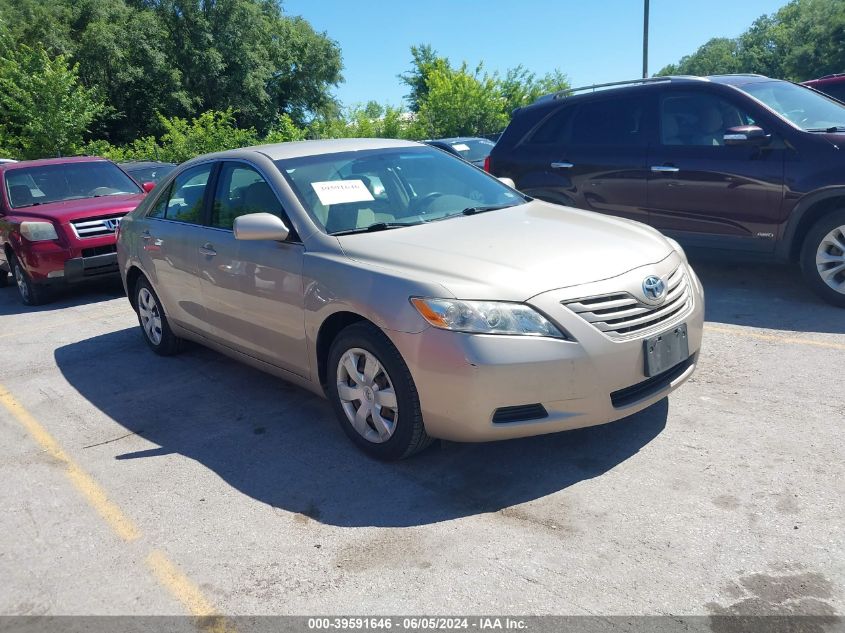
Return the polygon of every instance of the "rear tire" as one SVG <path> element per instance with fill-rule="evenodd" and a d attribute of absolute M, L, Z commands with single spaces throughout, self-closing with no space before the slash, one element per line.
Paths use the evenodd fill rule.
<path fill-rule="evenodd" d="M 46 302 L 49 298 L 48 290 L 44 287 L 34 283 L 21 265 L 16 255 L 12 253 L 9 261 L 12 277 L 14 278 L 18 291 L 18 295 L 22 303 L 29 306 L 37 306 Z"/>
<path fill-rule="evenodd" d="M 845 208 L 826 215 L 819 220 L 808 232 L 803 243 L 800 258 L 800 263 L 803 275 L 813 291 L 827 302 L 840 307 L 845 307 Z"/>
<path fill-rule="evenodd" d="M 412 376 L 400 353 L 384 333 L 371 323 L 356 323 L 342 330 L 332 343 L 328 356 L 327 379 L 327 393 L 343 430 L 358 447 L 371 456 L 384 460 L 396 460 L 405 458 L 426 448 L 433 440 L 425 432 L 418 394 Z"/>
<path fill-rule="evenodd" d="M 178 337 L 172 332 L 160 301 L 146 278 L 140 277 L 135 285 L 134 293 L 136 310 L 144 339 L 148 346 L 156 353 L 163 356 L 169 356 L 178 353 L 182 347 L 182 339 Z"/>
<path fill-rule="evenodd" d="M 9 285 L 10 275 L 4 268 L 0 267 L 0 288 L 4 288 Z"/>

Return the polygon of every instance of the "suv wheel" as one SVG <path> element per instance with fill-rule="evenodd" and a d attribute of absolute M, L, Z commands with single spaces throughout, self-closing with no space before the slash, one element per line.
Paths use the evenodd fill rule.
<path fill-rule="evenodd" d="M 23 304 L 30 306 L 35 306 L 40 305 L 46 302 L 48 298 L 47 293 L 47 289 L 38 285 L 33 283 L 31 279 L 21 265 L 16 255 L 12 253 L 9 261 L 11 272 L 17 286 L 19 297 Z"/>
<path fill-rule="evenodd" d="M 825 216 L 812 227 L 805 238 L 801 253 L 801 266 L 803 274 L 813 290 L 828 302 L 841 307 L 845 307 L 845 210 L 839 210 Z"/>
<path fill-rule="evenodd" d="M 329 352 L 328 367 L 328 395 L 343 430 L 357 446 L 372 456 L 386 460 L 395 460 L 407 457 L 425 448 L 433 441 L 425 432 L 418 395 L 411 374 L 399 352 L 386 336 L 372 324 L 360 323 L 347 327 L 335 339 Z"/>
<path fill-rule="evenodd" d="M 173 333 L 170 327 L 160 301 L 147 280 L 141 276 L 135 287 L 135 297 L 139 322 L 145 341 L 155 353 L 165 356 L 172 355 L 180 351 L 182 340 Z"/>

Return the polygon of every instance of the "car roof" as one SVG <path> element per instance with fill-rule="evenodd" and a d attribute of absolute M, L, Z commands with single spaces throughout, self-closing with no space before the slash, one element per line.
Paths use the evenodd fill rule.
<path fill-rule="evenodd" d="M 125 161 L 117 163 L 122 167 L 131 167 L 144 168 L 160 166 L 165 165 L 169 166 L 171 165 L 175 166 L 175 163 L 166 162 L 162 161 L 144 161 L 138 160 L 136 161 Z"/>
<path fill-rule="evenodd" d="M 758 83 L 776 81 L 782 81 L 761 75 L 751 74 L 724 74 L 720 75 L 699 76 L 681 75 L 663 76 L 599 84 L 564 90 L 544 95 L 538 98 L 531 106 L 556 101 L 579 99 L 585 99 L 599 92 L 630 91 L 648 89 L 652 86 L 670 84 L 693 85 L 700 85 L 704 83 L 712 83 L 735 86 L 739 86 L 751 83 Z"/>
<path fill-rule="evenodd" d="M 0 172 L 15 169 L 30 167 L 35 167 L 73 163 L 96 162 L 107 162 L 107 160 L 101 157 L 89 156 L 78 156 L 74 157 L 70 157 L 41 159 L 21 161 L 14 163 L 0 163 Z"/>
<path fill-rule="evenodd" d="M 485 141 L 489 140 L 480 137 L 464 136 L 460 136 L 458 137 L 454 137 L 431 139 L 424 141 L 422 141 L 426 143 L 437 142 L 452 144 L 470 141 Z"/>
<path fill-rule="evenodd" d="M 208 154 L 195 158 L 190 162 L 212 158 L 219 159 L 241 157 L 245 154 L 256 152 L 263 154 L 272 160 L 278 160 L 325 154 L 340 153 L 344 152 L 407 147 L 420 147 L 420 143 L 409 141 L 393 139 L 361 138 L 351 138 L 347 139 L 334 139 L 299 141 L 253 146 Z"/>
<path fill-rule="evenodd" d="M 801 82 L 805 85 L 812 86 L 832 84 L 845 82 L 845 73 L 836 74 L 828 75 L 818 78 Z"/>

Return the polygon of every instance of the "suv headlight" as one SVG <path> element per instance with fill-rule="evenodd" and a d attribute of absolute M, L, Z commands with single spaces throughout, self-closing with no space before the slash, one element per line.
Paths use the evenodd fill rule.
<path fill-rule="evenodd" d="M 59 239 L 54 225 L 50 222 L 34 221 L 23 221 L 20 226 L 20 233 L 29 241 L 33 242 L 54 240 Z"/>
<path fill-rule="evenodd" d="M 449 299 L 415 297 L 410 299 L 411 303 L 428 323 L 437 328 L 469 333 L 523 335 L 551 337 L 563 339 L 568 337 L 541 314 L 527 305 L 516 303 L 480 301 L 464 301 Z"/>

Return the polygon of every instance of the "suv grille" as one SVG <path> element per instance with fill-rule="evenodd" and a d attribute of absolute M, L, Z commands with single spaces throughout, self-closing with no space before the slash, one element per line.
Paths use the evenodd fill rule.
<path fill-rule="evenodd" d="M 95 219 L 91 219 L 72 221 L 71 225 L 76 235 L 80 239 L 114 235 L 117 227 L 123 215 L 121 215 Z"/>
<path fill-rule="evenodd" d="M 626 292 L 591 297 L 561 302 L 568 308 L 606 334 L 619 337 L 635 334 L 664 324 L 686 312 L 691 302 L 688 279 L 683 266 L 679 266 L 667 279 L 667 297 L 661 305 L 646 305 Z"/>

